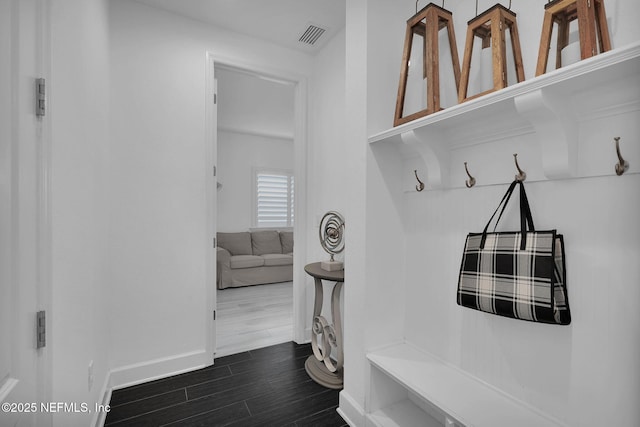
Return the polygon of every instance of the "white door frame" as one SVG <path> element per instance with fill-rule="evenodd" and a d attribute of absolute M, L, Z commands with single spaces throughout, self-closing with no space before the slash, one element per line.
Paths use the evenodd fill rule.
<path fill-rule="evenodd" d="M 51 123 L 50 114 L 40 117 L 35 117 L 35 77 L 43 77 L 49 86 L 51 82 L 50 19 L 50 0 L 8 1 L 3 4 L 3 18 L 10 20 L 1 22 L 9 32 L 7 42 L 0 50 L 4 59 L 9 59 L 1 78 L 10 80 L 11 93 L 2 109 L 3 115 L 0 122 L 7 132 L 1 138 L 8 137 L 2 143 L 10 154 L 9 173 L 2 176 L 4 189 L 2 203 L 10 202 L 3 213 L 6 226 L 10 222 L 10 231 L 4 236 L 7 252 L 3 250 L 1 265 L 9 270 L 3 272 L 3 291 L 9 290 L 10 312 L 2 318 L 8 320 L 12 330 L 7 342 L 0 343 L 9 346 L 11 354 L 8 377 L 0 373 L 0 401 L 35 404 L 52 401 L 52 370 L 51 343 L 40 349 L 36 349 L 36 311 L 46 311 L 47 337 L 51 337 L 50 322 L 52 314 L 51 281 L 51 203 L 50 199 L 51 163 Z M 0 425 L 29 425 L 52 426 L 52 415 L 31 406 L 32 411 L 0 412 Z"/>
<path fill-rule="evenodd" d="M 308 142 L 307 129 L 307 94 L 308 86 L 306 77 L 281 70 L 270 69 L 261 65 L 218 56 L 212 52 L 207 52 L 206 57 L 207 98 L 206 103 L 213 102 L 209 100 L 209 89 L 214 88 L 215 64 L 254 72 L 260 75 L 290 82 L 295 85 L 294 100 L 294 174 L 296 182 L 294 200 L 294 236 L 293 293 L 293 341 L 300 343 L 309 341 L 306 331 L 307 315 L 308 308 L 305 283 L 306 279 L 304 269 L 306 259 L 307 235 L 307 200 L 306 196 L 307 180 L 307 146 Z M 209 277 L 207 289 L 207 307 L 215 309 L 215 252 L 213 249 L 207 259 Z M 209 142 L 214 141 L 217 129 L 210 114 L 211 106 L 206 106 L 205 110 L 207 157 L 215 160 L 215 153 L 211 153 L 213 145 Z M 213 321 L 207 323 L 206 332 L 207 351 L 215 352 L 215 326 Z M 215 208 L 215 187 L 213 179 L 208 185 L 214 186 L 207 191 L 207 206 Z M 211 237 L 215 236 L 216 224 L 212 221 L 207 227 Z M 211 214 L 207 218 L 216 219 Z M 208 310 L 207 316 L 211 317 Z"/>
<path fill-rule="evenodd" d="M 207 220 L 205 238 L 206 252 L 205 299 L 206 297 L 205 312 L 206 325 L 205 330 L 205 347 L 208 360 L 213 363 L 216 349 L 215 311 L 217 306 L 216 291 L 216 269 L 214 239 L 216 235 L 217 209 L 217 178 L 216 174 L 217 164 L 217 84 L 214 71 L 214 59 L 208 51 L 206 55 L 205 86 L 205 137 L 206 181 L 205 185 L 206 197 Z"/>

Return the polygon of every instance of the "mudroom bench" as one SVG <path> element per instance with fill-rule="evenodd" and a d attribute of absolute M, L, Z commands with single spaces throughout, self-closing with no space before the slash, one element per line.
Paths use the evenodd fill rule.
<path fill-rule="evenodd" d="M 563 426 L 564 424 L 491 386 L 463 371 L 446 363 L 434 356 L 406 343 L 402 343 L 371 352 L 367 356 L 370 363 L 371 373 L 369 407 L 366 414 L 368 425 L 381 427 L 400 426 L 433 427 L 437 426 L 456 427 L 530 427 Z"/>

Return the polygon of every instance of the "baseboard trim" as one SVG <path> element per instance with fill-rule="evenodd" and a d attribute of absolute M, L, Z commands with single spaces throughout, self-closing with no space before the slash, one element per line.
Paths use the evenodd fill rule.
<path fill-rule="evenodd" d="M 111 372 L 108 372 L 105 378 L 100 394 L 102 396 L 102 400 L 98 403 L 103 406 L 102 407 L 106 408 L 109 404 L 111 398 L 112 390 L 110 386 L 111 376 Z M 91 425 L 98 427 L 103 427 L 106 420 L 107 412 L 103 411 L 96 411 L 94 415 L 93 421 Z"/>
<path fill-rule="evenodd" d="M 363 408 L 343 389 L 339 394 L 339 406 L 336 410 L 350 427 L 365 427 L 365 413 Z"/>
<path fill-rule="evenodd" d="M 296 337 L 293 341 L 297 344 L 307 344 L 311 342 L 311 329 L 309 328 L 310 329 L 305 329 L 305 331 L 303 337 Z"/>
<path fill-rule="evenodd" d="M 125 366 L 111 370 L 109 375 L 110 379 L 109 385 L 111 390 L 115 390 L 187 372 L 202 368 L 211 365 L 210 358 L 205 350 L 201 350 L 167 357 Z"/>
<path fill-rule="evenodd" d="M 210 365 L 208 356 L 206 350 L 201 350 L 152 360 L 135 364 L 128 365 L 113 369 L 107 373 L 100 395 L 103 399 L 99 403 L 105 407 L 110 404 L 112 393 L 115 390 L 187 372 L 199 369 Z M 97 411 L 94 415 L 91 426 L 99 427 L 103 427 L 106 420 L 107 412 L 101 411 Z"/>
<path fill-rule="evenodd" d="M 298 344 L 302 344 L 309 343 L 312 331 L 313 330 L 309 327 L 310 328 L 304 328 L 298 329 L 294 331 L 293 341 L 297 343 Z"/>

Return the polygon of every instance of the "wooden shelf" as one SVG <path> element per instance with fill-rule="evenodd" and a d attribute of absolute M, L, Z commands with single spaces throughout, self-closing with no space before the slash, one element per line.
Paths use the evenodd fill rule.
<path fill-rule="evenodd" d="M 464 180 L 451 180 L 451 151 L 479 145 L 488 148 L 498 142 L 534 134 L 533 140 L 540 149 L 530 150 L 539 154 L 540 159 L 533 163 L 540 164 L 540 172 L 532 177 L 536 180 L 556 179 L 602 175 L 606 174 L 578 165 L 579 126 L 582 122 L 596 118 L 611 116 L 611 110 L 638 115 L 639 104 L 637 79 L 640 72 L 640 43 L 635 43 L 593 57 L 441 111 L 371 136 L 368 141 L 373 146 L 380 144 L 391 144 L 396 146 L 404 157 L 421 157 L 425 164 L 427 189 L 450 188 L 464 186 Z M 485 181 L 480 184 L 486 185 L 509 182 L 508 175 L 506 179 Z M 631 162 L 629 173 L 640 173 L 638 162 Z"/>
<path fill-rule="evenodd" d="M 373 366 L 406 389 L 410 395 L 414 394 L 442 412 L 448 421 L 435 425 L 448 425 L 486 427 L 514 426 L 527 427 L 563 426 L 562 423 L 511 397 L 483 382 L 427 353 L 421 351 L 409 344 L 405 343 L 391 346 L 368 354 L 367 358 Z M 410 399 L 402 399 L 376 409 L 370 416 L 379 426 L 412 425 L 431 425 L 435 422 L 433 416 L 424 411 Z"/>

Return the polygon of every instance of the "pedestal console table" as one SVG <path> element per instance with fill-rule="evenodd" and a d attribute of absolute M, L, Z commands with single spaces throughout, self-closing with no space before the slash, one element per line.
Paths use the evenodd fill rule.
<path fill-rule="evenodd" d="M 321 268 L 321 262 L 307 264 L 304 269 L 315 280 L 315 293 L 313 321 L 311 338 L 313 353 L 305 362 L 305 370 L 314 381 L 323 386 L 334 389 L 341 389 L 343 385 L 343 354 L 342 331 L 340 308 L 340 297 L 344 279 L 344 270 L 332 271 L 326 271 Z M 332 325 L 321 315 L 323 303 L 323 287 L 322 280 L 335 282 L 332 291 L 331 304 Z M 333 353 L 335 358 L 330 358 Z"/>

